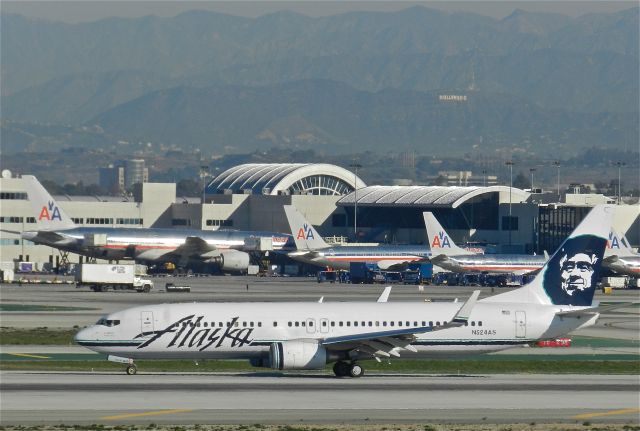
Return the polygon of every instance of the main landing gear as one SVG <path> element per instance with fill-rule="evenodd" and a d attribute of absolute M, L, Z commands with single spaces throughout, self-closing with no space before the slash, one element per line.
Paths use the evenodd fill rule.
<path fill-rule="evenodd" d="M 126 374 L 129 375 L 134 375 L 137 373 L 137 369 L 136 365 L 132 363 L 126 367 Z"/>
<path fill-rule="evenodd" d="M 364 373 L 364 368 L 359 364 L 355 362 L 350 363 L 343 361 L 339 361 L 334 364 L 333 368 L 334 374 L 338 377 L 350 377 L 354 378 L 361 377 Z"/>

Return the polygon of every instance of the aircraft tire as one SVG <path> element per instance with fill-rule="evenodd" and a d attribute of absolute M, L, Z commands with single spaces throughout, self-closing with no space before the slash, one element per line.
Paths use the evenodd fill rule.
<path fill-rule="evenodd" d="M 350 367 L 348 363 L 341 361 L 339 361 L 334 364 L 333 369 L 334 374 L 338 377 L 345 377 L 350 374 L 349 373 Z"/>
<path fill-rule="evenodd" d="M 348 373 L 348 375 L 353 378 L 357 378 L 360 377 L 364 375 L 364 369 L 362 366 L 357 363 L 354 363 L 349 366 Z"/>
<path fill-rule="evenodd" d="M 128 367 L 127 365 L 126 371 L 127 375 L 134 375 L 137 373 L 137 369 L 135 365 L 129 365 Z"/>

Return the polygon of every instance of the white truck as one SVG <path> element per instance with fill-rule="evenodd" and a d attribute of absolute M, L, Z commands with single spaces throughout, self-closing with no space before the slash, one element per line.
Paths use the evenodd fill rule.
<path fill-rule="evenodd" d="M 139 266 L 134 264 L 96 264 L 86 263 L 78 266 L 75 277 L 76 287 L 83 287 L 87 286 L 96 292 L 105 290 L 110 288 L 114 289 L 122 289 L 135 290 L 139 292 L 149 292 L 153 287 L 153 281 L 138 274 Z"/>

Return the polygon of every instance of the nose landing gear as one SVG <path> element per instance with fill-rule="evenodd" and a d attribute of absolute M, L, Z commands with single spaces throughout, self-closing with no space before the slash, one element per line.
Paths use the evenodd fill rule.
<path fill-rule="evenodd" d="M 126 374 L 129 375 L 135 375 L 137 372 L 137 368 L 133 361 L 134 360 L 130 358 L 118 357 L 120 356 L 109 355 L 107 358 L 108 361 L 113 362 L 119 363 L 127 365 L 126 370 Z"/>
<path fill-rule="evenodd" d="M 364 373 L 364 368 L 359 364 L 355 362 L 350 363 L 343 361 L 339 361 L 334 364 L 333 368 L 334 374 L 338 377 L 350 377 L 354 378 L 361 377 Z"/>
<path fill-rule="evenodd" d="M 137 369 L 136 365 L 132 363 L 126 367 L 126 374 L 129 375 L 134 375 L 137 373 Z"/>

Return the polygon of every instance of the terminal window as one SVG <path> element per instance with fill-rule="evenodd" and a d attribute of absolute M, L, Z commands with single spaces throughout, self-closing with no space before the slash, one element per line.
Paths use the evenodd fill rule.
<path fill-rule="evenodd" d="M 0 199 L 5 200 L 28 200 L 27 193 L 21 192 L 0 192 Z"/>
<path fill-rule="evenodd" d="M 233 222 L 234 221 L 230 220 L 229 220 L 208 219 L 207 221 L 206 219 L 206 226 L 218 226 L 229 227 L 233 226 Z"/>
<path fill-rule="evenodd" d="M 503 216 L 502 219 L 502 230 L 505 231 L 517 231 L 518 229 L 518 217 L 512 216 Z"/>

